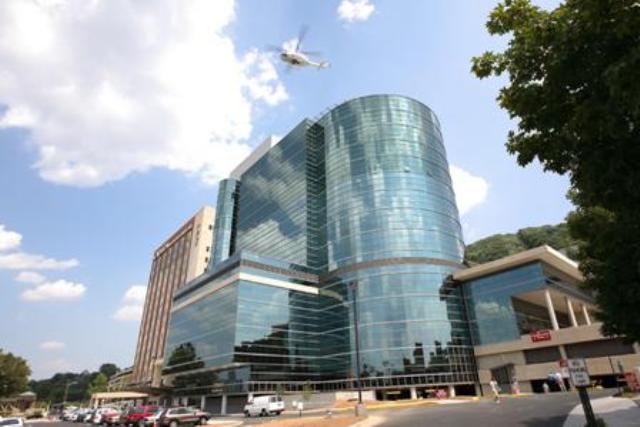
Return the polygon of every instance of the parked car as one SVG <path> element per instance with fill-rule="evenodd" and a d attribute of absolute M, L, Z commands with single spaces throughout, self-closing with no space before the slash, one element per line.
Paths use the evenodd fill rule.
<path fill-rule="evenodd" d="M 156 427 L 158 424 L 158 420 L 165 410 L 164 408 L 158 408 L 150 415 L 140 420 L 138 424 L 138 427 Z"/>
<path fill-rule="evenodd" d="M 126 411 L 121 411 L 115 410 L 111 412 L 107 412 L 102 415 L 102 426 L 118 426 L 124 423 L 124 418 L 126 415 Z"/>
<path fill-rule="evenodd" d="M 244 406 L 244 413 L 246 417 L 256 416 L 266 416 L 274 414 L 279 415 L 284 411 L 284 400 L 279 396 L 272 395 L 270 396 L 256 396 Z"/>
<path fill-rule="evenodd" d="M 201 424 L 205 424 L 211 416 L 209 413 L 190 407 L 173 407 L 165 410 L 159 417 L 156 422 L 156 427 L 175 427 L 186 424 L 194 425 Z"/>
<path fill-rule="evenodd" d="M 7 427 L 24 427 L 24 420 L 20 417 L 7 417 L 9 418 L 4 418 L 0 419 L 0 426 Z"/>
<path fill-rule="evenodd" d="M 160 408 L 159 406 L 155 405 L 144 405 L 142 406 L 134 407 L 130 409 L 122 419 L 122 423 L 127 427 L 132 426 L 138 426 L 141 420 L 154 414 L 156 410 Z"/>
<path fill-rule="evenodd" d="M 105 418 L 108 416 L 117 416 L 119 420 L 120 411 L 112 407 L 104 407 L 106 408 L 101 408 L 97 410 L 95 415 L 93 418 L 93 423 L 96 424 L 105 424 Z"/>
<path fill-rule="evenodd" d="M 95 412 L 94 410 L 87 410 L 78 415 L 76 422 L 82 422 L 87 423 L 91 422 L 91 420 Z"/>

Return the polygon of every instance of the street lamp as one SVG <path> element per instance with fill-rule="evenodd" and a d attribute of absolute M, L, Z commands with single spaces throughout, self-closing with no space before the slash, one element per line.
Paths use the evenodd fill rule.
<path fill-rule="evenodd" d="M 67 400 L 68 394 L 68 390 L 70 385 L 73 385 L 78 383 L 75 381 L 67 381 L 65 387 L 64 395 L 63 400 L 63 409 L 65 405 Z"/>
<path fill-rule="evenodd" d="M 353 303 L 353 310 L 355 342 L 356 360 L 356 379 L 358 394 L 358 403 L 356 407 L 356 416 L 360 415 L 366 410 L 362 400 L 362 389 L 360 367 L 360 343 L 359 334 L 357 294 L 358 285 L 356 281 L 349 282 L 349 287 L 352 291 Z"/>

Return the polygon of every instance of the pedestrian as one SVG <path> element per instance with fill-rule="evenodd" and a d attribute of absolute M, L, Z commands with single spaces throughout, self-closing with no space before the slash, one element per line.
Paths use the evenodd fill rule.
<path fill-rule="evenodd" d="M 564 377 L 563 379 L 562 373 L 558 372 L 555 373 L 557 383 L 560 388 L 560 391 L 564 392 L 567 391 L 565 382 L 564 381 Z"/>
<path fill-rule="evenodd" d="M 494 398 L 495 403 L 500 403 L 500 399 L 499 395 L 500 391 L 500 388 L 496 380 L 492 377 L 489 383 L 489 385 L 493 394 Z"/>
<path fill-rule="evenodd" d="M 543 390 L 544 393 L 547 394 L 550 392 L 550 388 L 548 383 L 545 381 L 542 386 Z"/>
<path fill-rule="evenodd" d="M 511 393 L 514 395 L 519 395 L 520 393 L 519 383 L 518 382 L 516 378 L 514 377 L 511 384 Z"/>

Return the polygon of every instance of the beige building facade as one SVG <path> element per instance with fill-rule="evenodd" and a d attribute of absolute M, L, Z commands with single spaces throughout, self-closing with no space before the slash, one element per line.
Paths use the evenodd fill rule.
<path fill-rule="evenodd" d="M 212 232 L 215 216 L 215 209 L 210 206 L 204 206 L 165 241 L 154 252 L 138 339 L 132 377 L 133 384 L 139 387 L 158 386 L 160 375 L 173 293 L 188 282 L 205 272 L 211 256 L 212 240 Z"/>
<path fill-rule="evenodd" d="M 547 245 L 456 272 L 453 278 L 463 286 L 472 334 L 479 381 L 485 393 L 490 393 L 488 384 L 493 376 L 500 384 L 503 392 L 510 392 L 515 382 L 521 392 L 542 392 L 544 383 L 552 383 L 549 379 L 551 373 L 565 377 L 565 386 L 570 387 L 567 370 L 563 368 L 567 359 L 584 358 L 593 383 L 609 387 L 615 387 L 623 372 L 634 371 L 640 364 L 640 347 L 636 344 L 625 343 L 621 337 L 604 337 L 601 332 L 601 324 L 596 321 L 598 309 L 591 295 L 580 287 L 584 279 L 576 263 Z"/>

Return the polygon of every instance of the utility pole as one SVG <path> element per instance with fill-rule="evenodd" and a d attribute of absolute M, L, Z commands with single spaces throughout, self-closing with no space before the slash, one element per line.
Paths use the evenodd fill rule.
<path fill-rule="evenodd" d="M 66 404 L 68 395 L 68 390 L 70 385 L 77 384 L 77 382 L 75 381 L 67 381 L 65 387 L 64 395 L 63 400 L 63 409 Z"/>
<path fill-rule="evenodd" d="M 355 339 L 356 365 L 356 379 L 358 394 L 358 403 L 356 406 L 356 416 L 362 415 L 366 412 L 366 408 L 362 400 L 362 390 L 360 366 L 360 350 L 359 327 L 357 296 L 358 285 L 356 281 L 351 281 L 349 287 L 351 288 L 353 300 L 354 337 Z"/>

